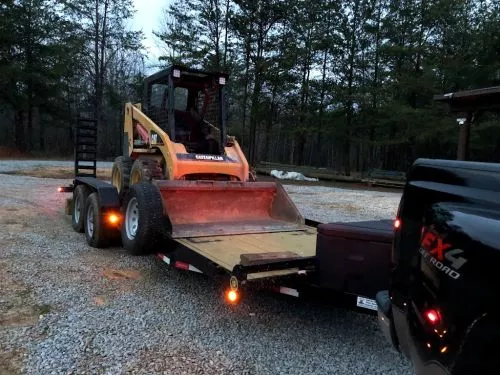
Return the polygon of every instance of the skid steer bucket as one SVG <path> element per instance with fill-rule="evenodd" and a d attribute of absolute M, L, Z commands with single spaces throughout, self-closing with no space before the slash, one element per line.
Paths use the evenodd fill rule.
<path fill-rule="evenodd" d="M 273 182 L 243 182 L 167 180 L 155 182 L 159 189 L 162 196 L 164 213 L 168 217 L 170 226 L 169 230 L 172 238 L 181 238 L 256 233 L 293 231 L 305 229 L 304 220 L 298 210 L 281 185 Z"/>

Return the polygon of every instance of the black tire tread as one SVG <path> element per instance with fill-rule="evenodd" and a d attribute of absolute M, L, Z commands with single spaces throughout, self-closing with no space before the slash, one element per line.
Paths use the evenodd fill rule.
<path fill-rule="evenodd" d="M 73 194 L 73 199 L 71 207 L 72 221 L 72 226 L 75 231 L 79 233 L 84 233 L 84 223 L 85 217 L 84 215 L 85 211 L 85 207 L 87 199 L 91 192 L 88 186 L 80 184 L 76 186 Z M 76 200 L 79 196 L 81 200 L 80 210 L 81 209 L 79 222 L 75 221 L 74 211 L 75 205 Z"/>
<path fill-rule="evenodd" d="M 164 179 L 163 172 L 160 162 L 154 159 L 146 158 L 140 158 L 135 160 L 132 166 L 130 174 L 133 174 L 137 169 L 141 177 L 141 181 L 147 181 L 149 182 L 153 180 L 160 180 Z"/>
<path fill-rule="evenodd" d="M 98 194 L 95 192 L 88 196 L 85 206 L 84 214 L 85 213 L 84 219 L 85 227 L 85 235 L 88 245 L 95 248 L 103 248 L 108 246 L 110 238 L 110 236 L 104 225 L 103 218 L 100 211 Z M 87 220 L 86 219 L 88 210 L 93 210 L 94 218 L 94 232 L 92 237 L 88 235 L 86 224 Z"/>
<path fill-rule="evenodd" d="M 464 341 L 459 349 L 455 360 L 452 366 L 451 375 L 466 375 L 470 374 L 485 375 L 490 375 L 498 374 L 500 363 L 500 359 L 497 353 L 500 342 L 500 326 L 497 316 L 486 316 L 478 321 L 476 325 L 469 331 Z"/>
<path fill-rule="evenodd" d="M 120 170 L 122 179 L 121 180 L 121 188 L 119 192 L 119 197 L 122 199 L 126 194 L 129 188 L 130 182 L 130 177 L 132 166 L 134 162 L 133 159 L 127 156 L 120 156 L 115 159 L 113 165 L 112 172 L 116 168 Z"/>
<path fill-rule="evenodd" d="M 133 240 L 129 239 L 126 233 L 126 226 L 124 221 L 121 231 L 123 247 L 132 255 L 145 255 L 149 254 L 163 244 L 166 238 L 167 229 L 166 220 L 163 213 L 163 207 L 161 195 L 158 188 L 153 184 L 146 182 L 141 182 L 131 186 L 122 206 L 122 213 L 125 221 L 127 218 L 125 217 L 128 204 L 132 198 L 136 198 L 138 202 L 139 214 L 139 221 L 136 235 Z"/>

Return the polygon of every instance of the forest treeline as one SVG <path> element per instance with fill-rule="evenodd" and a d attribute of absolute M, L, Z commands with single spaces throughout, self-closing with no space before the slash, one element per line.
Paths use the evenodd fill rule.
<path fill-rule="evenodd" d="M 59 154 L 71 154 L 75 121 L 79 113 L 91 113 L 99 120 L 99 157 L 111 157 L 120 153 L 123 104 L 127 101 L 139 101 L 143 76 L 172 63 L 229 73 L 230 133 L 237 136 L 252 164 L 263 160 L 276 162 L 329 167 L 348 174 L 373 168 L 404 170 L 418 157 L 456 158 L 458 131 L 456 118 L 445 105 L 433 102 L 432 95 L 500 84 L 500 1 L 482 0 L 174 0 L 165 2 L 155 34 L 163 55 L 153 67 L 144 47 L 142 34 L 129 28 L 134 10 L 132 0 L 9 0 L 0 4 L 0 144 L 14 146 L 21 150 Z M 470 156 L 473 160 L 500 161 L 500 123 L 495 116 L 482 116 L 472 128 Z"/>

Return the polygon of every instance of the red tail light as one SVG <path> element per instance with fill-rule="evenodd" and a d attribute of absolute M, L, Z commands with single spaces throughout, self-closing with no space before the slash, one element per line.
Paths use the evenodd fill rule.
<path fill-rule="evenodd" d="M 436 310 L 432 309 L 428 310 L 427 310 L 424 315 L 426 319 L 429 323 L 433 325 L 437 325 L 440 321 L 440 317 L 438 312 Z"/>
<path fill-rule="evenodd" d="M 401 224 L 401 220 L 400 219 L 396 219 L 394 222 L 394 227 L 396 230 L 400 228 L 402 223 Z"/>
<path fill-rule="evenodd" d="M 189 264 L 186 263 L 181 261 L 176 261 L 175 263 L 175 267 L 179 269 L 185 270 L 189 270 Z"/>

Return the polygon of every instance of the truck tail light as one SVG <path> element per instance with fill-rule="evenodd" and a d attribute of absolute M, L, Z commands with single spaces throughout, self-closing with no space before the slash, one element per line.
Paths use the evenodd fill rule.
<path fill-rule="evenodd" d="M 431 310 L 427 310 L 424 315 L 426 320 L 430 323 L 430 324 L 435 325 L 439 324 L 441 319 L 440 318 L 438 311 L 437 311 L 433 309 L 429 309 Z"/>
<path fill-rule="evenodd" d="M 396 218 L 394 222 L 394 227 L 397 231 L 400 228 L 402 223 L 400 219 L 398 218 Z"/>

